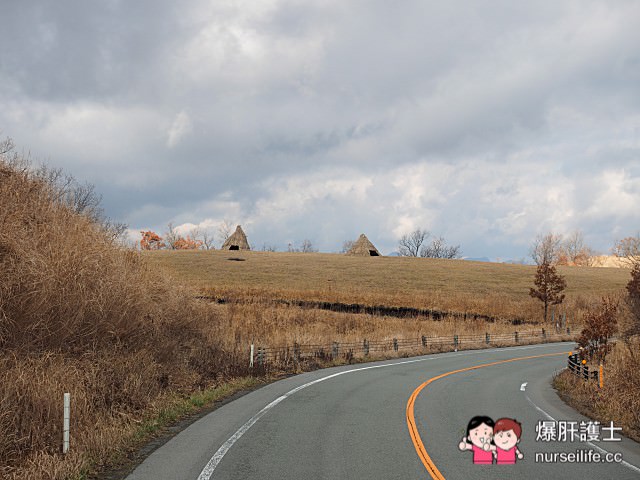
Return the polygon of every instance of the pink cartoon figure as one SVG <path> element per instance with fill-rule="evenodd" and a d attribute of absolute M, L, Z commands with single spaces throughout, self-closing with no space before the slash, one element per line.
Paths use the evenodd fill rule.
<path fill-rule="evenodd" d="M 473 454 L 473 464 L 493 464 L 492 440 L 495 422 L 490 417 L 484 416 L 475 416 L 468 423 L 466 436 L 462 438 L 458 448 L 462 451 L 472 450 Z"/>
<path fill-rule="evenodd" d="M 494 444 L 490 447 L 496 459 L 496 463 L 502 465 L 515 464 L 517 459 L 522 459 L 523 455 L 516 446 L 520 441 L 522 430 L 521 424 L 514 419 L 506 418 L 501 418 L 495 422 L 494 431 Z"/>

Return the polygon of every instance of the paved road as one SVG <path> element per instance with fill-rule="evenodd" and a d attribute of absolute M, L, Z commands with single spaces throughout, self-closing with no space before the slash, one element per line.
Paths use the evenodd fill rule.
<path fill-rule="evenodd" d="M 516 358 L 566 352 L 574 345 L 557 343 L 513 348 L 458 352 L 326 369 L 296 376 L 266 386 L 223 406 L 192 425 L 154 452 L 127 478 L 131 480 L 154 479 L 423 479 L 431 477 L 418 454 L 407 425 L 407 404 L 414 391 L 427 380 L 445 373 L 478 365 Z M 504 363 L 452 374 L 433 381 L 420 392 L 413 407 L 417 431 L 433 464 L 445 479 L 488 478 L 640 479 L 640 458 L 640 445 L 627 439 L 617 442 L 594 442 L 594 446 L 578 442 L 537 442 L 536 426 L 543 421 L 587 421 L 560 401 L 550 385 L 551 375 L 565 366 L 565 354 Z M 473 465 L 470 452 L 460 452 L 457 447 L 471 416 L 515 417 L 524 426 L 520 448 L 526 457 L 515 465 Z M 535 453 L 597 451 L 597 446 L 622 455 L 627 464 L 535 463 Z M 611 434 L 601 432 L 601 440 Z"/>

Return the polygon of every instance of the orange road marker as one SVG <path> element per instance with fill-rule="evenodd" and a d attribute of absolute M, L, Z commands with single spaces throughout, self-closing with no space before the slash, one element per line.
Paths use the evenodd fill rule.
<path fill-rule="evenodd" d="M 554 353 L 520 357 L 488 363 L 447 372 L 431 378 L 423 383 L 414 390 L 407 403 L 406 414 L 407 422 L 410 435 L 418 456 L 429 473 L 432 479 L 439 480 L 444 480 L 444 476 L 440 472 L 427 452 L 419 434 L 415 420 L 414 409 L 414 405 L 417 398 L 423 389 L 431 383 L 437 380 L 454 374 L 491 366 L 518 361 L 553 356 L 566 355 L 567 351 L 566 352 Z"/>

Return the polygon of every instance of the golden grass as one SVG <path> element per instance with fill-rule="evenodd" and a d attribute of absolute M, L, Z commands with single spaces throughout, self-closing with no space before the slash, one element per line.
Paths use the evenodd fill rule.
<path fill-rule="evenodd" d="M 500 264 L 466 261 L 395 257 L 355 257 L 337 254 L 264 252 L 188 251 L 144 252 L 144 257 L 157 266 L 163 268 L 180 281 L 215 297 L 236 298 L 254 302 L 263 299 L 292 299 L 409 307 L 484 314 L 504 319 L 523 318 L 529 321 L 540 321 L 542 309 L 540 302 L 527 295 L 536 271 L 534 266 Z M 564 311 L 578 324 L 583 310 L 603 295 L 621 291 L 628 280 L 628 271 L 623 269 L 578 267 L 558 267 L 559 272 L 567 278 L 567 298 L 559 310 Z"/>

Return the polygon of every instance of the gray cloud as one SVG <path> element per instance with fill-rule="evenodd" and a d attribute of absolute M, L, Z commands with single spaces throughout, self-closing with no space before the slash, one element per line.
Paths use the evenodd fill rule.
<path fill-rule="evenodd" d="M 633 2 L 538 2 L 526 4 L 507 1 L 457 2 L 329 2 L 323 1 L 193 2 L 104 2 L 98 5 L 69 2 L 10 2 L 3 7 L 3 28 L 0 32 L 0 131 L 40 158 L 98 185 L 110 216 L 129 222 L 132 228 L 161 228 L 168 222 L 213 224 L 227 217 L 249 223 L 256 246 L 262 241 L 282 245 L 312 237 L 324 251 L 338 250 L 343 240 L 365 231 L 388 252 L 404 231 L 421 225 L 443 235 L 474 256 L 525 256 L 530 239 L 539 231 L 582 229 L 596 248 L 607 249 L 615 237 L 636 233 L 639 193 L 639 132 L 640 6 Z"/>

